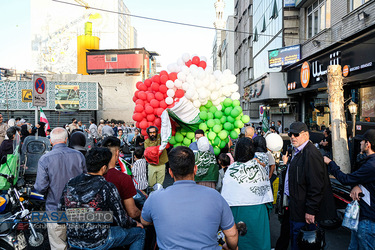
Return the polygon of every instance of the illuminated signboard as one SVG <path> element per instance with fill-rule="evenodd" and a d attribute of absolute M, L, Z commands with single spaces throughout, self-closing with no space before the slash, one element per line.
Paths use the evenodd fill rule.
<path fill-rule="evenodd" d="M 283 66 L 292 64 L 298 62 L 300 59 L 300 45 L 294 45 L 296 46 L 291 46 L 273 50 L 268 51 L 269 63 L 269 68 L 271 68 Z"/>

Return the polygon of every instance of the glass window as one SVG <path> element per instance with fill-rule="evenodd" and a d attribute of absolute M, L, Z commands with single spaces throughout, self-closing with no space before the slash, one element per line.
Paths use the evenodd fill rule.
<path fill-rule="evenodd" d="M 314 36 L 322 30 L 323 30 L 328 27 L 330 27 L 330 1 L 332 0 L 316 0 L 312 5 L 307 8 L 307 21 L 306 23 L 307 27 L 307 31 L 306 35 L 308 39 Z"/>
<path fill-rule="evenodd" d="M 320 14 L 321 12 L 320 19 L 320 30 L 323 30 L 325 27 L 325 21 L 326 17 L 325 10 L 325 4 L 324 4 L 320 6 Z"/>
<path fill-rule="evenodd" d="M 360 108 L 359 106 L 360 114 L 360 121 L 374 122 L 375 120 L 375 99 L 373 98 L 375 95 L 375 87 L 368 87 L 364 88 L 361 88 L 359 92 L 360 100 Z"/>
<path fill-rule="evenodd" d="M 370 0 L 351 0 L 350 3 L 350 9 L 351 11 L 357 8 L 363 4 L 369 1 Z"/>
<path fill-rule="evenodd" d="M 106 54 L 105 57 L 105 62 L 117 62 L 117 54 Z"/>

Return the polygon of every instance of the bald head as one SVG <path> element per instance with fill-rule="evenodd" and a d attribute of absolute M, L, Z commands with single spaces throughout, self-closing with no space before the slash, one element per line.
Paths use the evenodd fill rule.
<path fill-rule="evenodd" d="M 249 137 L 248 138 L 252 139 L 252 138 L 254 135 L 255 134 L 255 130 L 252 126 L 248 126 L 247 128 L 246 126 L 245 133 L 245 137 Z"/>
<path fill-rule="evenodd" d="M 58 128 L 53 129 L 50 135 L 51 139 L 50 137 L 51 142 L 53 145 L 61 143 L 66 143 L 67 141 L 68 135 L 66 129 L 60 127 L 56 127 Z"/>

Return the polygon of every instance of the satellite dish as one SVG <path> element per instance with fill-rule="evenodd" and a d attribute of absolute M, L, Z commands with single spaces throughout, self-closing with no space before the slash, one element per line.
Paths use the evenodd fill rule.
<path fill-rule="evenodd" d="M 278 134 L 274 133 L 272 133 L 268 135 L 267 134 L 266 141 L 267 148 L 271 150 L 272 151 L 280 151 L 282 149 L 283 145 L 283 141 L 282 137 Z"/>

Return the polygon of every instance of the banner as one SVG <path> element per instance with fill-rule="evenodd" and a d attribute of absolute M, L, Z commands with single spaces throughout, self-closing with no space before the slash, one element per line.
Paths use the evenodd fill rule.
<path fill-rule="evenodd" d="M 74 110 L 79 110 L 79 86 L 77 85 L 55 85 L 55 109 L 60 111 L 67 110 L 71 110 L 76 111 Z"/>

